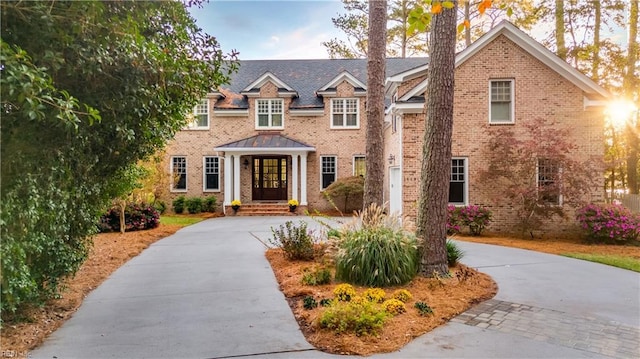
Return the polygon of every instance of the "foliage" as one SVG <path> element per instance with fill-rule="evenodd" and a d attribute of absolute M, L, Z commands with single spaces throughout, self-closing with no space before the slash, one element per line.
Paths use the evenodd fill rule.
<path fill-rule="evenodd" d="M 419 301 L 415 303 L 414 306 L 419 312 L 421 316 L 424 316 L 433 314 L 433 310 L 432 309 L 427 303 L 420 301 Z"/>
<path fill-rule="evenodd" d="M 280 248 L 283 250 L 286 257 L 291 260 L 310 260 L 314 258 L 315 254 L 313 236 L 307 231 L 307 223 L 301 220 L 297 226 L 291 221 L 287 221 L 284 225 L 280 225 L 278 229 L 271 228 L 273 236 L 269 240 L 272 245 Z"/>
<path fill-rule="evenodd" d="M 395 290 L 391 297 L 405 303 L 412 299 L 413 297 L 411 293 L 408 290 L 404 289 Z"/>
<path fill-rule="evenodd" d="M 133 231 L 150 229 L 158 227 L 160 223 L 160 213 L 152 206 L 142 203 L 128 203 L 125 208 L 125 231 Z M 100 219 L 100 231 L 103 232 L 120 231 L 120 209 L 118 206 L 114 206 L 107 211 Z"/>
<path fill-rule="evenodd" d="M 455 266 L 464 255 L 465 254 L 463 250 L 459 249 L 459 247 L 452 241 L 447 239 L 446 243 L 447 257 L 447 262 L 449 267 L 451 267 Z"/>
<path fill-rule="evenodd" d="M 416 238 L 402 226 L 397 215 L 387 216 L 379 206 L 372 204 L 360 213 L 349 225 L 345 226 L 338 244 L 339 249 L 335 259 L 336 263 L 336 278 L 352 283 L 366 286 L 383 287 L 403 284 L 408 282 L 416 275 L 418 267 L 418 248 Z"/>
<path fill-rule="evenodd" d="M 154 207 L 161 215 L 165 213 L 167 208 L 166 202 L 165 202 L 161 200 L 156 200 L 153 204 Z"/>
<path fill-rule="evenodd" d="M 366 301 L 359 303 L 351 302 L 337 301 L 323 311 L 318 321 L 319 327 L 333 330 L 339 334 L 348 332 L 352 332 L 359 336 L 376 334 L 383 326 L 385 322 L 389 317 L 389 314 L 376 304 Z"/>
<path fill-rule="evenodd" d="M 341 284 L 337 286 L 336 287 L 333 292 L 335 297 L 338 301 L 349 301 L 356 296 L 356 292 L 352 285 L 348 284 Z"/>
<path fill-rule="evenodd" d="M 343 203 L 343 212 L 348 214 L 348 209 L 352 211 L 360 207 L 363 198 L 364 188 L 364 178 L 360 176 L 339 178 L 324 190 L 323 194 L 325 198 L 331 202 Z"/>
<path fill-rule="evenodd" d="M 461 230 L 458 207 L 452 205 L 448 205 L 447 210 L 447 234 L 451 235 L 452 234 L 460 233 Z"/>
<path fill-rule="evenodd" d="M 305 269 L 303 274 L 302 283 L 306 285 L 313 285 L 311 286 L 329 284 L 332 279 L 332 274 L 330 269 L 325 267 L 321 267 L 319 268 L 314 268 L 313 270 Z"/>
<path fill-rule="evenodd" d="M 383 308 L 384 306 L 385 311 L 393 315 L 401 314 L 402 313 L 406 312 L 406 307 L 405 303 L 397 299 L 388 299 L 382 303 Z"/>
<path fill-rule="evenodd" d="M 487 208 L 475 205 L 465 206 L 461 207 L 449 205 L 447 209 L 447 233 L 452 234 L 461 232 L 461 226 L 468 226 L 471 234 L 476 236 L 481 235 L 482 231 L 490 224 L 492 216 L 492 212 Z"/>
<path fill-rule="evenodd" d="M 319 302 L 320 306 L 325 307 L 331 306 L 333 302 L 332 299 L 328 298 L 324 298 Z"/>
<path fill-rule="evenodd" d="M 587 238 L 590 242 L 594 242 L 617 243 L 628 242 L 637 240 L 640 233 L 640 216 L 632 212 L 624 206 L 615 204 L 590 204 L 581 208 L 576 211 L 576 217 L 581 227 L 585 230 Z"/>
<path fill-rule="evenodd" d="M 386 293 L 383 289 L 379 288 L 367 288 L 362 295 L 365 299 L 371 302 L 377 303 L 381 303 L 385 300 Z"/>
<path fill-rule="evenodd" d="M 212 213 L 216 211 L 217 198 L 214 196 L 208 196 L 204 198 L 202 209 L 205 213 L 206 212 Z"/>
<path fill-rule="evenodd" d="M 175 199 L 173 200 L 172 205 L 174 213 L 179 214 L 180 214 L 184 212 L 186 200 L 185 196 L 181 195 Z"/>
<path fill-rule="evenodd" d="M 317 301 L 315 300 L 313 296 L 305 296 L 303 299 L 303 308 L 307 310 L 310 310 L 316 308 L 318 305 Z"/>
<path fill-rule="evenodd" d="M 571 253 L 564 253 L 563 256 L 594 262 L 608 265 L 612 266 L 637 272 L 640 272 L 640 260 L 636 258 L 629 256 L 610 255 L 602 254 Z"/>
<path fill-rule="evenodd" d="M 576 155 L 581 149 L 575 144 L 568 141 L 571 137 L 569 128 L 564 127 L 560 124 L 544 120 L 536 120 L 522 124 L 523 130 L 516 135 L 513 129 L 501 126 L 489 128 L 489 141 L 485 150 L 488 157 L 489 167 L 478 175 L 482 181 L 493 183 L 492 201 L 503 206 L 507 203 L 515 208 L 517 227 L 523 236 L 535 228 L 543 228 L 543 220 L 555 217 L 566 218 L 567 209 L 582 206 L 588 198 L 584 196 L 592 191 L 597 175 L 597 159 L 590 159 L 582 161 L 576 159 Z M 552 170 L 541 176 L 539 170 L 539 163 L 547 163 Z M 545 180 L 544 185 L 540 185 L 540 180 Z M 540 158 L 538 154 L 544 154 L 544 158 Z"/>
<path fill-rule="evenodd" d="M 187 210 L 190 214 L 194 214 L 201 213 L 202 211 L 203 203 L 202 198 L 198 197 L 188 197 L 190 198 L 186 198 L 185 203 Z"/>

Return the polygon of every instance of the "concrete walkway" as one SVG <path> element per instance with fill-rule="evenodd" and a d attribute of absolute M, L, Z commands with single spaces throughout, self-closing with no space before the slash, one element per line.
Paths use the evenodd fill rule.
<path fill-rule="evenodd" d="M 77 313 L 30 356 L 36 358 L 333 358 L 340 357 L 315 350 L 303 337 L 264 255 L 264 243 L 271 236 L 270 228 L 293 218 L 289 217 L 227 217 L 208 220 L 186 228 L 156 243 L 121 268 L 87 297 Z M 496 297 L 475 307 L 443 326 L 415 340 L 398 352 L 373 356 L 379 358 L 633 358 L 640 356 L 640 275 L 633 272 L 568 258 L 496 246 L 459 242 L 467 253 L 463 262 L 492 276 L 501 287 Z M 318 224 L 311 220 L 310 227 L 319 228 Z"/>

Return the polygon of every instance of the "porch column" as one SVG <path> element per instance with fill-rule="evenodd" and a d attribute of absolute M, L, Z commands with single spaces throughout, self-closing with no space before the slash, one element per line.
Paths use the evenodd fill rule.
<path fill-rule="evenodd" d="M 232 192 L 233 188 L 232 179 L 232 165 L 231 160 L 232 156 L 225 152 L 224 163 L 224 180 L 223 184 L 224 186 L 224 205 L 230 205 L 232 198 Z"/>
<path fill-rule="evenodd" d="M 233 171 L 234 169 L 233 178 L 233 199 L 236 200 L 240 200 L 240 156 L 241 155 L 238 154 L 234 155 L 234 165 Z"/>
<path fill-rule="evenodd" d="M 299 155 L 295 154 L 291 156 L 292 158 L 292 199 L 298 200 L 299 199 L 298 194 L 298 180 L 299 176 L 298 167 L 298 161 Z"/>
<path fill-rule="evenodd" d="M 307 157 L 308 153 L 301 154 L 300 173 L 300 205 L 307 205 Z"/>

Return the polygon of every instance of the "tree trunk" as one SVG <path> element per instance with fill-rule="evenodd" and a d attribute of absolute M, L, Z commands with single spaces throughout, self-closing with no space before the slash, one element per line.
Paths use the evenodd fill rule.
<path fill-rule="evenodd" d="M 119 202 L 120 212 L 120 233 L 124 234 L 126 230 L 126 217 L 125 215 L 126 201 L 122 199 L 121 199 L 117 202 Z"/>
<path fill-rule="evenodd" d="M 402 43 L 401 56 L 402 58 L 406 58 L 406 54 L 408 45 L 408 39 L 407 35 L 408 23 L 409 10 L 410 11 L 407 7 L 407 0 L 402 0 L 401 7 L 402 5 L 402 26 L 403 32 L 401 36 L 402 36 Z"/>
<path fill-rule="evenodd" d="M 369 0 L 369 34 L 367 68 L 367 93 L 366 110 L 367 114 L 366 147 L 366 170 L 363 203 L 365 208 L 373 203 L 383 206 L 383 180 L 384 176 L 383 143 L 384 99 L 384 91 L 386 52 L 386 35 L 387 5 L 386 0 Z"/>
<path fill-rule="evenodd" d="M 635 74 L 638 51 L 638 44 L 637 40 L 638 24 L 639 6 L 637 1 L 631 1 L 629 16 L 629 29 L 628 50 L 626 71 L 623 81 L 624 94 L 628 101 L 632 101 L 636 100 L 638 88 L 640 84 Z M 628 188 L 631 194 L 638 194 L 639 192 L 637 167 L 638 163 L 639 142 L 638 133 L 638 114 L 630 114 L 636 118 L 631 118 L 627 128 L 628 132 L 628 140 L 627 175 Z"/>
<path fill-rule="evenodd" d="M 594 29 L 593 50 L 592 73 L 591 79 L 595 82 L 599 82 L 600 51 L 600 42 L 601 16 L 601 5 L 600 1 L 593 1 L 595 15 L 594 22 Z"/>
<path fill-rule="evenodd" d="M 556 0 L 555 13 L 555 37 L 557 50 L 556 51 L 557 55 L 565 61 L 567 56 L 567 51 L 565 43 L 564 35 L 565 31 L 564 14 L 564 0 Z"/>
<path fill-rule="evenodd" d="M 464 20 L 469 21 L 469 25 L 470 23 L 470 5 L 471 7 L 470 1 L 465 1 L 464 6 Z M 471 45 L 471 32 L 470 25 L 469 27 L 465 27 L 464 33 L 465 37 L 465 46 L 467 47 Z"/>
<path fill-rule="evenodd" d="M 444 9 L 441 13 L 433 15 L 431 34 L 431 49 L 428 72 L 428 82 L 426 96 L 426 115 L 424 141 L 422 153 L 421 186 L 416 233 L 423 246 L 420 272 L 427 276 L 448 274 L 446 247 L 446 231 L 448 198 L 451 164 L 451 152 L 453 117 L 456 28 L 457 1 L 453 9 Z"/>

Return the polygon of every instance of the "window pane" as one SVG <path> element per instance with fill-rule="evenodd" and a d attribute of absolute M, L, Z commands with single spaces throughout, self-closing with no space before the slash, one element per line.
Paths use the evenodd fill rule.
<path fill-rule="evenodd" d="M 465 193 L 465 184 L 466 180 L 465 167 L 465 159 L 452 159 L 451 175 L 450 179 L 449 194 L 449 203 L 458 203 L 462 204 L 466 202 Z"/>
<path fill-rule="evenodd" d="M 357 125 L 357 115 L 355 114 L 347 114 L 346 117 L 347 117 L 346 126 L 351 126 L 356 127 Z"/>
<path fill-rule="evenodd" d="M 186 158 L 182 157 L 174 157 L 172 160 L 172 166 L 174 177 L 173 179 L 174 189 L 186 189 Z"/>
<path fill-rule="evenodd" d="M 335 99 L 337 100 L 332 100 L 333 106 L 333 112 L 334 114 L 339 113 L 343 113 L 344 111 L 344 104 L 343 100 Z"/>
<path fill-rule="evenodd" d="M 333 114 L 333 126 L 343 126 L 343 115 L 341 114 Z"/>
<path fill-rule="evenodd" d="M 364 178 L 366 171 L 366 161 L 365 157 L 355 157 L 354 160 L 354 176 L 363 176 Z"/>
<path fill-rule="evenodd" d="M 450 184 L 449 195 L 449 203 L 463 203 L 465 202 L 464 195 L 464 182 L 451 182 Z"/>
<path fill-rule="evenodd" d="M 325 157 L 321 157 L 321 162 L 322 184 L 322 189 L 324 189 L 334 182 L 336 177 L 336 158 L 332 156 Z"/>
<path fill-rule="evenodd" d="M 282 126 L 282 115 L 280 114 L 273 114 L 272 117 L 272 126 L 277 127 Z"/>
<path fill-rule="evenodd" d="M 281 115 L 282 111 L 283 101 L 281 100 L 271 100 L 272 109 L 272 113 L 280 113 Z"/>
<path fill-rule="evenodd" d="M 491 105 L 491 122 L 511 122 L 511 118 L 510 103 L 506 102 L 493 102 Z"/>
<path fill-rule="evenodd" d="M 335 181 L 335 175 L 333 174 L 323 174 L 322 177 L 322 188 L 325 189 Z"/>
<path fill-rule="evenodd" d="M 206 189 L 211 190 L 218 190 L 219 188 L 219 176 L 216 174 L 207 174 L 206 177 Z"/>
<path fill-rule="evenodd" d="M 219 159 L 216 157 L 205 157 L 205 190 L 219 190 Z"/>
<path fill-rule="evenodd" d="M 268 114 L 259 114 L 258 117 L 258 126 L 263 127 L 268 127 L 269 125 L 269 120 L 268 122 L 269 117 Z"/>
<path fill-rule="evenodd" d="M 205 115 L 197 115 L 197 126 L 200 127 L 208 127 L 208 115 L 204 114 Z"/>

